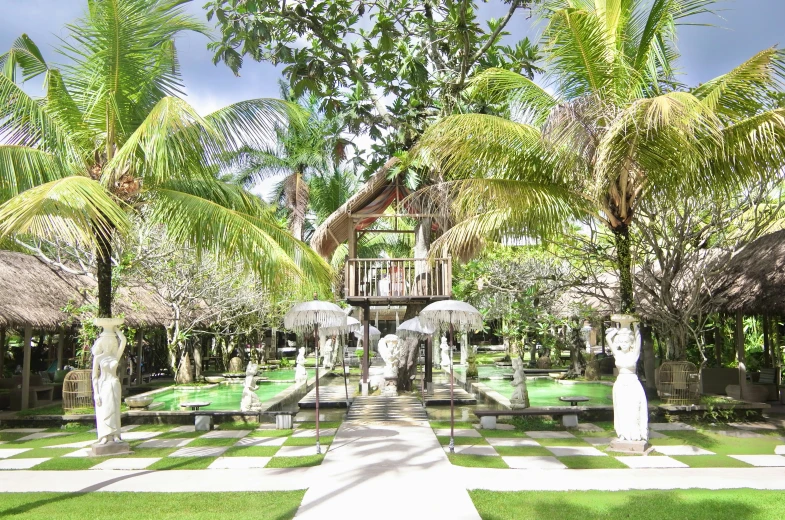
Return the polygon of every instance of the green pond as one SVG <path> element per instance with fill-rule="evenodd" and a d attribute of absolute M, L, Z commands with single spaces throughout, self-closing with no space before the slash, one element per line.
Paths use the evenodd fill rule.
<path fill-rule="evenodd" d="M 527 379 L 527 388 L 531 406 L 564 406 L 568 403 L 559 402 L 559 397 L 576 396 L 584 396 L 590 398 L 589 402 L 580 404 L 586 406 L 601 406 L 612 405 L 612 386 L 594 383 L 587 383 L 561 384 L 549 378 Z M 483 384 L 505 397 L 510 398 L 514 390 L 510 380 L 482 380 Z"/>

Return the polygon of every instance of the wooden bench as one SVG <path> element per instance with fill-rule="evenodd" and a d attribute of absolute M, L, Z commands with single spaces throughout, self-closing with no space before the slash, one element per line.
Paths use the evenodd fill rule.
<path fill-rule="evenodd" d="M 503 416 L 511 416 L 515 417 L 545 415 L 543 416 L 562 417 L 562 421 L 565 426 L 571 427 L 573 416 L 575 426 L 577 426 L 577 416 L 588 411 L 587 407 L 572 406 L 568 407 L 559 407 L 531 408 L 508 410 L 475 410 L 474 415 L 480 419 L 481 429 L 496 429 L 496 422 L 498 417 Z"/>

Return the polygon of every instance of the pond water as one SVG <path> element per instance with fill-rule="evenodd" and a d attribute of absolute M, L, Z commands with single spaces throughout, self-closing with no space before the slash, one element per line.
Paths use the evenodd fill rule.
<path fill-rule="evenodd" d="M 527 387 L 531 406 L 564 406 L 569 404 L 558 401 L 559 397 L 574 396 L 583 396 L 591 398 L 589 402 L 580 404 L 586 406 L 601 406 L 612 405 L 612 386 L 594 383 L 585 383 L 577 382 L 573 384 L 561 384 L 550 378 L 527 379 Z M 509 380 L 483 380 L 482 383 L 503 396 L 510 398 L 514 389 Z"/>

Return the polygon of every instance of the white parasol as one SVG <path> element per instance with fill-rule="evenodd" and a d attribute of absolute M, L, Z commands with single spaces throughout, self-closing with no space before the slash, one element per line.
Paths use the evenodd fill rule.
<path fill-rule="evenodd" d="M 415 317 L 400 324 L 396 330 L 396 334 L 400 337 L 405 337 L 415 335 L 421 336 L 424 335 L 429 335 L 433 334 L 434 330 L 428 327 L 423 326 L 418 317 Z"/>
<path fill-rule="evenodd" d="M 377 328 L 372 325 L 369 325 L 369 334 L 370 338 L 381 338 L 381 331 Z M 362 326 L 359 330 L 355 331 L 355 337 L 362 338 L 364 334 Z"/>

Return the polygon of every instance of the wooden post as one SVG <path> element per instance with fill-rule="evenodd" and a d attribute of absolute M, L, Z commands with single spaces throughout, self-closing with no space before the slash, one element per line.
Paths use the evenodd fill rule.
<path fill-rule="evenodd" d="M 4 364 L 6 349 L 6 327 L 0 327 L 0 378 L 2 378 L 4 373 Z"/>
<path fill-rule="evenodd" d="M 366 302 L 363 307 L 363 346 L 362 369 L 362 391 L 363 395 L 367 395 L 369 392 L 369 361 L 370 339 L 370 303 Z"/>
<path fill-rule="evenodd" d="M 771 351 L 772 353 L 770 338 L 770 320 L 768 315 L 764 314 L 762 317 L 763 333 L 763 338 L 764 346 L 763 344 L 764 364 L 765 367 L 773 367 L 772 360 Z"/>
<path fill-rule="evenodd" d="M 736 312 L 735 329 L 735 338 L 736 354 L 738 362 L 740 393 L 741 398 L 745 399 L 746 375 L 744 343 L 743 318 L 741 311 Z"/>
<path fill-rule="evenodd" d="M 715 354 L 716 362 L 718 367 L 722 367 L 722 355 L 724 348 L 724 323 L 725 323 L 723 313 L 718 316 L 719 324 L 714 326 L 714 340 Z"/>
<path fill-rule="evenodd" d="M 136 333 L 137 347 L 137 365 L 136 369 L 137 377 L 137 386 L 143 383 L 142 377 L 143 355 L 143 341 L 144 333 L 142 328 L 138 328 Z"/>
<path fill-rule="evenodd" d="M 56 366 L 58 371 L 62 369 L 64 364 L 63 361 L 63 352 L 66 332 L 65 325 L 62 325 L 60 331 L 58 340 L 57 353 L 57 362 Z"/>
<path fill-rule="evenodd" d="M 315 346 L 315 357 L 316 361 L 315 366 L 315 415 L 316 437 L 316 453 L 321 455 L 320 442 L 320 438 L 319 405 L 319 348 L 318 325 L 315 325 L 313 335 Z"/>
<path fill-rule="evenodd" d="M 24 330 L 23 358 L 22 377 L 22 383 L 21 410 L 25 410 L 29 408 L 30 369 L 31 361 L 32 326 L 30 324 L 26 324 Z"/>
<path fill-rule="evenodd" d="M 450 361 L 449 365 L 450 377 L 450 420 L 451 424 L 450 431 L 450 440 L 449 447 L 450 453 L 454 453 L 454 381 L 453 362 L 452 349 L 450 349 Z M 450 337 L 454 337 L 454 328 L 451 320 L 452 316 L 452 311 L 450 311 L 450 320 L 449 329 Z"/>
<path fill-rule="evenodd" d="M 433 376 L 433 352 L 432 343 L 433 339 L 432 335 L 428 335 L 426 342 L 425 359 L 425 376 L 426 390 L 430 393 L 432 388 Z"/>

